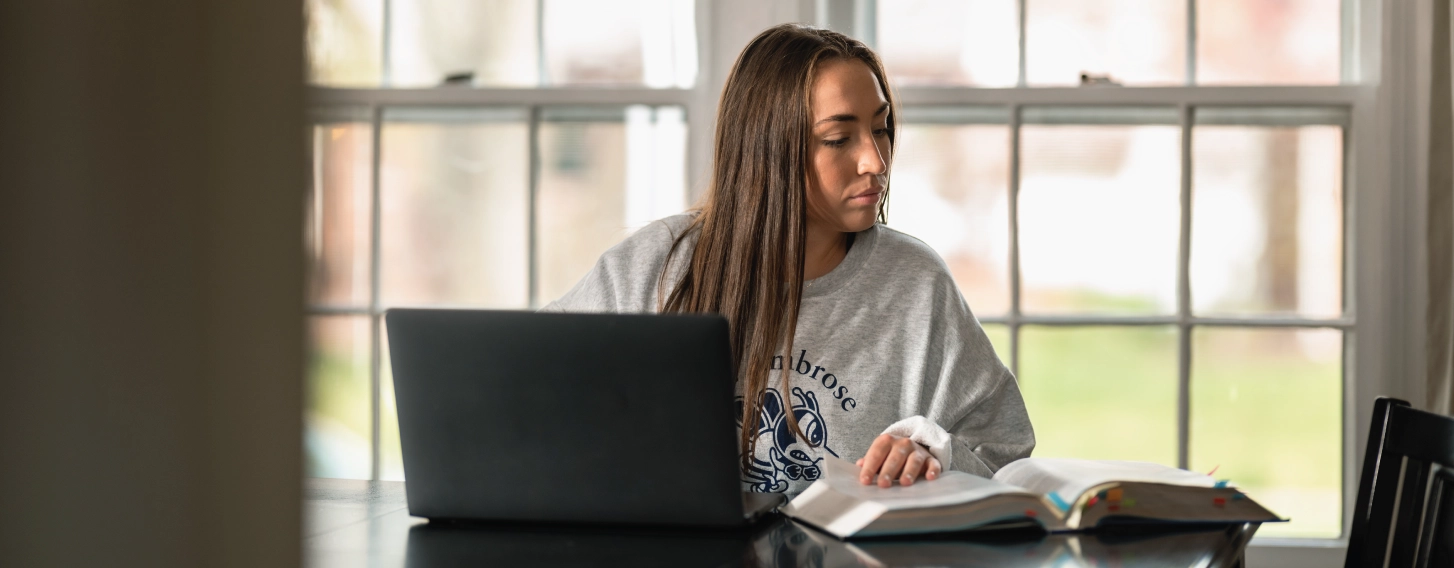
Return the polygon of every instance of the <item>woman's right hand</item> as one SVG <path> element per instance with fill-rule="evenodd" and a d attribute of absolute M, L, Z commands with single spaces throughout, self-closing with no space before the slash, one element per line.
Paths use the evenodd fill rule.
<path fill-rule="evenodd" d="M 928 480 L 936 480 L 942 470 L 940 462 L 923 446 L 908 438 L 895 436 L 885 433 L 876 438 L 863 458 L 856 462 L 860 469 L 860 482 L 865 485 L 876 483 L 885 489 L 891 486 L 895 478 L 904 486 L 910 485 L 921 475 Z"/>

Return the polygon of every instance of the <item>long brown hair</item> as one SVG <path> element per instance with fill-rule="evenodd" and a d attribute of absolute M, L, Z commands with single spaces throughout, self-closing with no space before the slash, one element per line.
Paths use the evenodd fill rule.
<path fill-rule="evenodd" d="M 807 216 L 807 183 L 812 174 L 810 93 L 818 64 L 829 59 L 860 59 L 876 76 L 890 107 L 888 127 L 891 146 L 894 140 L 896 111 L 881 60 L 864 44 L 837 32 L 786 23 L 763 31 L 744 48 L 727 78 L 720 101 L 715 134 L 715 150 L 711 183 L 695 219 L 673 242 L 667 264 L 685 238 L 695 233 L 698 239 L 684 274 L 659 307 L 661 312 L 704 312 L 721 314 L 729 321 L 731 350 L 743 388 L 740 444 L 744 468 L 754 455 L 759 418 L 773 360 L 779 349 L 790 357 L 802 298 Z M 788 399 L 786 417 L 794 435 L 803 438 Z M 885 185 L 878 212 L 878 221 L 884 221 L 889 187 Z M 783 362 L 783 393 L 786 397 L 790 365 Z M 659 290 L 666 290 L 666 270 L 659 278 Z"/>

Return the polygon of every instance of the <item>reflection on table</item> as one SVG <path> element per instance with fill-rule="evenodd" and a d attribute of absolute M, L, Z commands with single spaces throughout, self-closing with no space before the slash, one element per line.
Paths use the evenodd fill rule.
<path fill-rule="evenodd" d="M 711 530 L 656 527 L 615 527 L 514 523 L 432 523 L 407 515 L 403 483 L 310 479 L 306 487 L 304 544 L 308 566 L 396 566 L 423 567 L 472 565 L 762 566 L 779 567 L 889 566 L 1118 566 L 1122 567 L 1237 566 L 1257 525 L 1198 525 L 1152 530 L 1128 527 L 1093 534 L 1051 535 L 1025 529 L 846 541 L 778 516 L 740 530 Z"/>

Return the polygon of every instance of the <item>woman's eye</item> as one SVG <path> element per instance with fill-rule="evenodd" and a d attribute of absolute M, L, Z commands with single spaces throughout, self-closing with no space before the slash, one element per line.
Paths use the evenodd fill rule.
<path fill-rule="evenodd" d="M 880 128 L 873 131 L 874 136 L 883 137 L 888 136 L 890 132 L 888 128 Z"/>
<path fill-rule="evenodd" d="M 832 147 L 836 148 L 845 146 L 849 138 L 847 137 L 843 137 L 845 138 L 824 140 L 823 143 L 825 146 Z"/>

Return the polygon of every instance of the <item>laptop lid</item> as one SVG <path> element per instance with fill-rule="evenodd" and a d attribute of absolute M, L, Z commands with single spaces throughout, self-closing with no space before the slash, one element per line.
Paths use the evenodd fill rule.
<path fill-rule="evenodd" d="M 726 320 L 716 315 L 573 314 L 471 310 L 390 309 L 386 317 L 410 514 L 435 518 L 713 525 L 741 525 L 744 518 L 736 452 L 734 391 Z"/>

